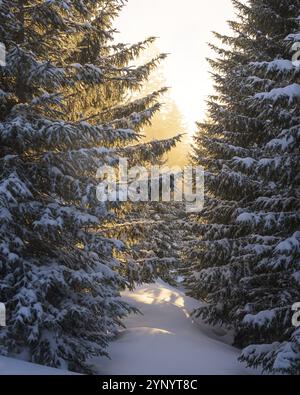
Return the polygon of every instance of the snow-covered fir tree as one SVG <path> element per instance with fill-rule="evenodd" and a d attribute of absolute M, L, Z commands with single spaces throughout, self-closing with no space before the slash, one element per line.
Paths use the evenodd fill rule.
<path fill-rule="evenodd" d="M 0 301 L 7 305 L 7 327 L 0 329 L 0 353 L 55 367 L 66 368 L 81 372 L 91 371 L 87 361 L 92 356 L 106 355 L 106 347 L 117 331 L 122 318 L 133 309 L 119 299 L 119 290 L 129 282 L 123 276 L 122 262 L 116 259 L 117 251 L 124 249 L 125 244 L 100 232 L 104 224 L 115 223 L 118 211 L 105 204 L 100 204 L 96 197 L 96 169 L 103 165 L 117 165 L 120 156 L 128 157 L 132 163 L 146 162 L 174 146 L 176 139 L 144 145 L 136 145 L 142 128 L 159 108 L 158 98 L 161 92 L 156 92 L 133 102 L 126 101 L 127 91 L 139 89 L 157 63 L 162 59 L 162 55 L 139 67 L 126 67 L 153 39 L 132 46 L 114 45 L 112 22 L 125 1 L 113 0 L 72 0 L 3 0 L 0 4 L 0 41 L 6 45 L 6 66 L 0 68 Z"/>
<path fill-rule="evenodd" d="M 154 282 L 158 276 L 170 284 L 176 285 L 177 269 L 180 262 L 180 241 L 181 225 L 179 220 L 185 213 L 184 204 L 179 202 L 163 202 L 160 195 L 160 202 L 149 202 L 135 203 L 125 208 L 125 215 L 119 215 L 114 226 L 110 223 L 102 230 L 108 235 L 116 237 L 124 241 L 129 250 L 123 250 L 119 258 L 123 263 L 124 274 L 131 285 Z M 188 149 L 184 123 L 180 112 L 170 94 L 170 90 L 160 88 L 167 84 L 162 61 L 156 68 L 152 70 L 148 81 L 137 91 L 130 91 L 130 99 L 138 100 L 155 92 L 160 92 L 162 104 L 160 111 L 156 112 L 151 120 L 151 124 L 144 125 L 141 130 L 143 137 L 142 142 L 144 147 L 149 147 L 149 164 L 160 166 L 162 173 L 173 166 L 178 167 L 184 163 Z M 159 51 L 154 42 L 149 41 L 149 46 L 146 51 L 142 51 L 138 59 L 138 65 L 148 64 L 153 59 L 160 58 Z M 157 139 L 164 139 L 167 144 L 172 143 L 172 149 L 165 154 L 165 150 L 159 155 L 151 148 Z M 171 137 L 174 133 L 182 135 L 175 146 Z M 151 193 L 151 183 L 149 179 L 148 189 L 149 201 Z M 160 177 L 160 187 L 164 178 Z M 164 185 L 168 183 L 166 178 Z"/>
<path fill-rule="evenodd" d="M 105 229 L 108 235 L 116 235 L 119 239 L 124 241 L 129 249 L 128 252 L 122 250 L 122 258 L 126 262 L 123 267 L 125 271 L 124 274 L 128 280 L 131 287 L 137 284 L 152 283 L 159 278 L 172 285 L 177 285 L 176 280 L 178 276 L 178 271 L 181 265 L 181 234 L 182 230 L 181 218 L 185 217 L 185 206 L 180 202 L 150 202 L 137 205 L 133 205 L 130 215 L 130 221 L 117 223 L 112 231 Z"/>
<path fill-rule="evenodd" d="M 292 305 L 300 300 L 300 159 L 299 152 L 300 130 L 300 72 L 299 63 L 292 62 L 294 43 L 300 40 L 299 30 L 300 1 L 296 0 L 250 0 L 246 2 L 234 1 L 239 20 L 230 23 L 233 32 L 232 36 L 215 35 L 221 40 L 222 46 L 212 45 L 219 58 L 211 61 L 216 92 L 209 100 L 207 121 L 199 125 L 199 131 L 195 137 L 194 162 L 203 165 L 206 171 L 206 201 L 204 211 L 190 219 L 189 228 L 198 236 L 186 247 L 185 256 L 188 265 L 186 285 L 190 294 L 207 303 L 194 313 L 212 324 L 219 324 L 235 329 L 235 344 L 243 348 L 241 359 L 254 367 L 258 366 L 275 373 L 300 374 L 300 330 L 292 325 Z"/>

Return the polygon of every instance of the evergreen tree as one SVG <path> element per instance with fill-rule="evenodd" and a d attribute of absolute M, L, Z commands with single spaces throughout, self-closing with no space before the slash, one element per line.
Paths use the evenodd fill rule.
<path fill-rule="evenodd" d="M 211 60 L 216 93 L 209 101 L 207 122 L 199 124 L 199 133 L 195 136 L 194 163 L 203 165 L 206 171 L 206 205 L 201 215 L 191 218 L 189 226 L 198 236 L 187 245 L 185 258 L 189 263 L 186 284 L 190 294 L 206 302 L 195 314 L 212 324 L 219 324 L 235 329 L 235 344 L 245 348 L 240 359 L 255 367 L 261 366 L 268 371 L 292 374 L 300 374 L 300 331 L 292 326 L 292 305 L 300 300 L 299 264 L 300 252 L 299 228 L 300 224 L 300 160 L 299 153 L 300 97 L 299 66 L 292 63 L 292 48 L 295 41 L 299 40 L 299 24 L 300 4 L 298 0 L 250 0 L 246 2 L 234 1 L 239 20 L 229 23 L 234 33 L 232 37 L 216 34 L 223 45 L 219 47 L 212 45 L 218 55 L 217 60 Z"/>
<path fill-rule="evenodd" d="M 126 241 L 132 253 L 126 252 L 122 258 L 126 262 L 124 275 L 128 278 L 131 285 L 147 283 L 155 281 L 158 277 L 171 284 L 176 285 L 177 272 L 181 261 L 180 256 L 181 245 L 179 236 L 182 232 L 180 220 L 185 214 L 185 208 L 182 202 L 163 202 L 160 196 L 160 202 L 144 202 L 140 204 L 134 204 L 128 212 L 129 215 L 119 222 L 115 227 L 116 237 Z M 162 92 L 162 104 L 160 111 L 156 112 L 151 120 L 151 124 L 147 124 L 140 129 L 143 136 L 142 141 L 150 146 L 156 141 L 163 139 L 169 140 L 174 133 L 184 133 L 185 127 L 181 114 L 168 89 L 159 89 L 167 84 L 162 61 L 151 73 L 149 80 L 143 85 L 139 91 L 130 92 L 131 99 L 137 100 L 154 92 Z M 160 166 L 162 170 L 173 166 L 178 167 L 185 164 L 188 148 L 187 135 L 182 135 L 180 141 L 165 154 L 160 156 L 154 155 L 151 160 L 152 164 Z M 138 65 L 146 64 L 160 55 L 155 42 L 151 42 L 147 50 L 142 52 L 137 60 Z M 111 226 L 108 230 L 109 234 L 113 234 Z M 151 194 L 149 184 L 149 195 Z"/>
<path fill-rule="evenodd" d="M 92 371 L 87 362 L 92 356 L 106 355 L 107 344 L 115 336 L 123 316 L 134 310 L 119 298 L 119 290 L 127 285 L 127 280 L 123 277 L 122 264 L 116 257 L 117 251 L 124 249 L 124 243 L 105 236 L 101 231 L 103 225 L 113 221 L 118 212 L 107 204 L 100 204 L 96 197 L 96 169 L 104 165 L 117 165 L 120 156 L 128 157 L 132 163 L 149 160 L 156 155 L 161 155 L 175 144 L 175 139 L 153 143 L 151 147 L 136 144 L 140 137 L 139 131 L 160 107 L 158 100 L 160 91 L 131 102 L 125 100 L 128 90 L 138 90 L 164 55 L 159 56 L 144 65 L 134 68 L 126 67 L 153 39 L 131 46 L 113 44 L 113 20 L 123 6 L 124 1 L 112 0 L 71 1 L 67 0 L 42 1 L 38 0 L 3 0 L 0 4 L 0 41 L 4 43 L 7 51 L 6 66 L 0 68 L 0 298 L 7 306 L 7 327 L 0 330 L 0 353 L 55 367 L 66 368 L 81 372 Z"/>
<path fill-rule="evenodd" d="M 125 271 L 124 276 L 129 279 L 131 287 L 137 284 L 151 283 L 155 281 L 159 278 L 176 287 L 177 283 L 178 271 L 181 264 L 181 236 L 182 226 L 180 219 L 185 216 L 184 205 L 179 202 L 151 202 L 140 205 L 134 205 L 130 214 L 130 221 L 126 223 L 120 223 L 114 230 L 118 230 L 117 234 L 119 239 L 126 240 L 126 244 L 131 248 L 124 257 L 126 263 L 124 266 Z"/>
<path fill-rule="evenodd" d="M 117 206 L 118 214 L 112 223 L 105 224 L 101 230 L 105 235 L 122 240 L 126 247 L 117 255 L 122 264 L 122 274 L 128 281 L 128 286 L 133 287 L 137 284 L 150 283 L 154 281 L 159 277 L 175 286 L 176 271 L 179 261 L 179 246 L 175 241 L 178 234 L 176 213 L 182 214 L 182 204 L 163 203 L 160 197 L 160 202 L 150 202 L 151 189 L 149 180 L 149 201 L 123 204 Z M 138 103 L 142 104 L 145 98 L 153 98 L 160 95 L 162 103 L 157 112 L 153 106 L 153 116 L 150 123 L 147 119 L 138 126 L 142 136 L 140 146 L 147 154 L 147 160 L 145 161 L 138 157 L 132 164 L 143 164 L 146 168 L 150 165 L 160 165 L 163 172 L 164 165 L 170 166 L 176 162 L 179 166 L 184 157 L 182 140 L 183 136 L 172 138 L 175 133 L 182 133 L 184 129 L 181 115 L 176 105 L 172 99 L 167 88 L 160 88 L 166 85 L 166 81 L 163 71 L 163 63 L 157 63 L 158 60 L 163 60 L 166 55 L 160 54 L 152 37 L 144 42 L 139 44 L 144 50 L 135 53 L 139 55 L 137 59 L 126 57 L 126 61 L 132 67 L 136 64 L 138 68 L 155 63 L 156 68 L 151 68 L 149 77 L 143 85 L 137 85 L 138 89 L 127 89 L 125 93 L 116 98 L 121 102 Z M 164 148 L 159 152 L 156 147 Z M 130 47 L 136 49 L 136 45 Z M 151 172 L 149 167 L 149 177 Z"/>

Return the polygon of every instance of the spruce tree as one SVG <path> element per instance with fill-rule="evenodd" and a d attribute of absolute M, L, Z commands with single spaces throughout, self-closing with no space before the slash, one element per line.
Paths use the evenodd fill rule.
<path fill-rule="evenodd" d="M 235 344 L 245 348 L 240 359 L 255 367 L 261 366 L 268 371 L 279 373 L 300 374 L 300 331 L 292 326 L 292 305 L 300 300 L 299 266 L 300 248 L 299 226 L 300 168 L 299 145 L 300 103 L 299 66 L 293 63 L 291 50 L 299 34 L 300 1 L 296 0 L 251 0 L 247 2 L 233 1 L 239 18 L 230 24 L 234 34 L 230 36 L 215 35 L 221 40 L 222 47 L 212 46 L 218 55 L 217 59 L 211 61 L 216 92 L 209 100 L 207 121 L 199 125 L 199 131 L 195 137 L 194 163 L 203 165 L 206 172 L 206 200 L 203 212 L 191 218 L 189 226 L 198 236 L 187 245 L 185 256 L 189 264 L 186 285 L 190 294 L 206 302 L 195 314 L 212 324 L 220 324 L 235 330 Z"/>
<path fill-rule="evenodd" d="M 122 317 L 134 310 L 120 299 L 119 292 L 128 282 L 123 276 L 122 263 L 116 257 L 118 251 L 125 248 L 125 244 L 100 232 L 104 224 L 113 223 L 117 213 L 111 205 L 99 203 L 96 196 L 97 179 L 96 174 L 97 168 L 104 165 L 117 165 L 120 156 L 129 157 L 132 163 L 149 160 L 153 156 L 162 154 L 174 145 L 174 140 L 153 143 L 150 147 L 136 144 L 140 137 L 139 131 L 160 107 L 158 100 L 160 92 L 156 92 L 133 102 L 125 101 L 128 90 L 138 90 L 163 55 L 138 68 L 126 67 L 153 39 L 131 46 L 114 45 L 113 20 L 125 2 L 117 0 L 70 1 L 66 0 L 45 1 L 35 0 L 3 0 L 0 4 L 0 41 L 6 45 L 6 66 L 0 68 L 0 299 L 7 306 L 7 327 L 0 329 L 0 353 L 55 367 L 70 369 L 80 372 L 92 372 L 87 362 L 92 356 L 106 355 L 107 344 L 117 333 Z"/>

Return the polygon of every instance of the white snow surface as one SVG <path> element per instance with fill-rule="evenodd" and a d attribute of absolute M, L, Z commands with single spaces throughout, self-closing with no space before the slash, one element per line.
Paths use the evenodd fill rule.
<path fill-rule="evenodd" d="M 236 375 L 259 374 L 259 372 L 246 368 L 238 362 L 239 351 L 228 344 L 231 340 L 231 335 L 218 328 L 212 329 L 200 321 L 196 322 L 191 319 L 189 313 L 199 306 L 199 302 L 185 295 L 183 291 L 168 285 L 161 280 L 154 284 L 139 287 L 133 292 L 128 291 L 123 293 L 122 298 L 139 309 L 144 315 L 132 315 L 125 321 L 126 327 L 116 341 L 112 342 L 108 350 L 111 358 L 98 358 L 91 361 L 100 375 L 219 375 Z M 0 375 L 64 375 L 73 373 L 0 356 Z"/>
<path fill-rule="evenodd" d="M 50 368 L 48 367 L 30 363 L 15 359 L 11 358 L 7 358 L 0 355 L 0 375 L 58 375 L 66 375 L 75 374 L 70 372 L 62 370 Z"/>
<path fill-rule="evenodd" d="M 258 372 L 246 368 L 238 362 L 239 350 L 227 344 L 229 335 L 224 331 L 211 329 L 201 322 L 193 322 L 189 315 L 192 310 L 199 306 L 199 302 L 186 296 L 183 292 L 166 284 L 159 280 L 156 284 L 141 286 L 133 292 L 125 292 L 122 297 L 141 311 L 144 315 L 132 315 L 125 323 L 127 328 L 120 334 L 119 338 L 110 345 L 109 352 L 111 360 L 102 358 L 92 360 L 100 374 L 119 375 L 236 375 L 258 374 Z"/>

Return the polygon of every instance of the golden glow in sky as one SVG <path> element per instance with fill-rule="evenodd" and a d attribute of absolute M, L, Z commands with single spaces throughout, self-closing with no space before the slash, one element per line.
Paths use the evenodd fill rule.
<path fill-rule="evenodd" d="M 202 120 L 205 114 L 205 101 L 208 95 L 212 93 L 212 82 L 209 75 L 209 66 L 205 58 L 215 56 L 206 43 L 213 41 L 212 30 L 221 33 L 228 33 L 229 31 L 226 21 L 234 19 L 234 11 L 230 0 L 129 0 L 115 26 L 120 32 L 119 42 L 134 43 L 150 36 L 158 36 L 157 45 L 162 52 L 171 53 L 165 63 L 165 71 L 168 86 L 172 88 L 171 93 L 182 113 L 191 132 L 195 131 L 194 122 Z"/>

